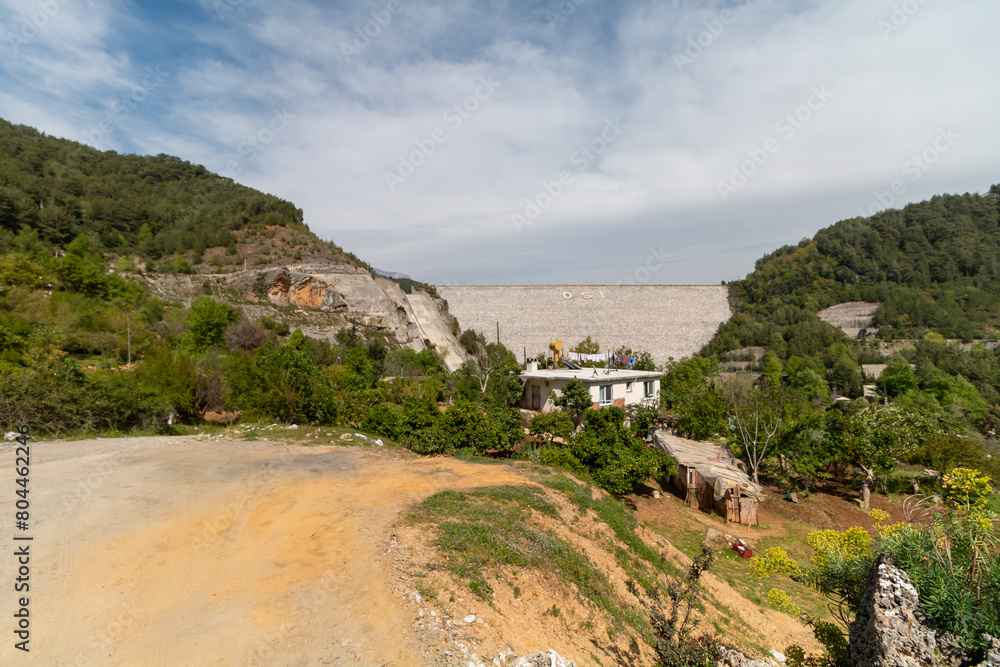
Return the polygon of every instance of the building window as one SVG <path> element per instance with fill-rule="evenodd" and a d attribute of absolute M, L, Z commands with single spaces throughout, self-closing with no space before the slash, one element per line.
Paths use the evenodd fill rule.
<path fill-rule="evenodd" d="M 633 389 L 633 382 L 629 381 L 627 382 L 626 383 L 626 387 L 625 391 L 629 393 L 631 393 Z"/>
<path fill-rule="evenodd" d="M 655 381 L 651 380 L 647 381 L 644 381 L 644 396 L 647 398 L 652 398 L 654 395 L 654 389 Z"/>
<path fill-rule="evenodd" d="M 600 391 L 600 401 L 599 406 L 605 406 L 613 404 L 612 395 L 612 385 L 603 385 L 599 387 Z"/>

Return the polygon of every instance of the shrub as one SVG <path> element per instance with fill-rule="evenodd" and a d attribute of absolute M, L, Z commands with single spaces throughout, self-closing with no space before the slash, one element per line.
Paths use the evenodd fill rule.
<path fill-rule="evenodd" d="M 793 616 L 797 616 L 801 613 L 800 609 L 786 592 L 777 588 L 772 588 L 767 593 L 766 598 L 769 605 L 783 612 Z"/>
<path fill-rule="evenodd" d="M 540 449 L 538 453 L 538 462 L 543 465 L 565 468 L 583 477 L 590 477 L 587 468 L 571 453 L 562 447 L 554 446 L 545 446 Z"/>
<path fill-rule="evenodd" d="M 368 413 L 361 424 L 364 430 L 394 439 L 398 439 L 404 433 L 404 419 L 402 409 L 395 405 L 385 403 L 374 406 Z"/>
<path fill-rule="evenodd" d="M 524 431 L 521 420 L 519 408 L 505 407 L 496 404 L 491 406 L 487 414 L 490 431 L 490 439 L 489 448 L 500 455 L 508 455 L 516 451 L 524 440 Z M 476 453 L 487 453 L 485 450 Z"/>
<path fill-rule="evenodd" d="M 452 449 L 470 448 L 478 452 L 484 452 L 492 443 L 492 434 L 489 421 L 486 416 L 476 405 L 466 402 L 459 402 L 447 409 L 441 420 L 441 428 L 448 440 Z"/>
<path fill-rule="evenodd" d="M 188 334 L 191 345 L 199 351 L 211 346 L 217 346 L 222 344 L 225 330 L 231 324 L 239 320 L 239 313 L 232 306 L 218 303 L 206 295 L 194 299 L 191 306 L 188 323 Z"/>
<path fill-rule="evenodd" d="M 454 451 L 451 439 L 441 427 L 434 427 L 415 433 L 409 434 L 403 437 L 401 442 L 404 447 L 418 454 L 427 456 L 449 454 Z"/>
<path fill-rule="evenodd" d="M 229 388 L 229 402 L 232 407 L 244 411 L 247 416 L 286 422 L 307 421 L 330 423 L 335 421 L 337 414 L 336 398 L 327 374 L 312 363 L 307 354 L 289 345 L 278 347 L 271 346 L 258 349 L 253 353 L 242 352 L 232 356 L 224 364 L 226 381 Z"/>
<path fill-rule="evenodd" d="M 572 418 L 565 412 L 561 411 L 555 411 L 551 413 L 540 413 L 532 417 L 529 424 L 529 433 L 534 436 L 540 438 L 545 438 L 551 443 L 554 437 L 567 438 L 573 432 L 574 426 Z"/>
<path fill-rule="evenodd" d="M 759 578 L 763 579 L 773 574 L 787 576 L 791 578 L 800 578 L 804 575 L 801 567 L 782 547 L 770 547 L 764 551 L 762 555 L 751 558 L 749 565 L 751 572 Z"/>
<path fill-rule="evenodd" d="M 231 353 L 238 350 L 249 351 L 262 347 L 268 343 L 270 338 L 267 329 L 259 324 L 244 320 L 229 326 L 225 331 L 224 335 L 227 348 Z"/>
<path fill-rule="evenodd" d="M 614 407 L 597 410 L 587 410 L 583 430 L 573 439 L 570 451 L 586 468 L 596 483 L 611 493 L 619 495 L 631 492 L 636 485 L 655 475 L 665 473 L 672 468 L 669 459 L 662 453 L 653 451 L 631 436 L 623 424 L 625 415 L 621 408 Z"/>

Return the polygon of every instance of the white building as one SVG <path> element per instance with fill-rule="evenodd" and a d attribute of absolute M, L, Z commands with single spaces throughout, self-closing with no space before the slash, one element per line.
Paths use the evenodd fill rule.
<path fill-rule="evenodd" d="M 659 397 L 661 373 L 653 371 L 642 371 L 593 368 L 548 370 L 532 370 L 530 365 L 528 370 L 522 372 L 520 377 L 524 382 L 524 393 L 520 404 L 521 408 L 550 412 L 556 407 L 549 398 L 549 393 L 554 391 L 558 396 L 571 380 L 576 379 L 582 382 L 590 392 L 593 408 L 615 406 L 624 408 L 631 405 L 654 401 Z"/>

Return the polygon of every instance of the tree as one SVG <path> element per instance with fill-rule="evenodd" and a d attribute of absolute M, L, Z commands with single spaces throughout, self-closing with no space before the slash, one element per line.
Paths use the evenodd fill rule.
<path fill-rule="evenodd" d="M 907 455 L 917 446 L 922 427 L 917 418 L 894 407 L 881 407 L 873 405 L 857 413 L 848 420 L 843 435 L 844 450 L 849 460 L 863 471 L 861 506 L 866 509 L 870 507 L 870 494 L 877 474 L 885 474 L 894 469 L 898 461 Z"/>
<path fill-rule="evenodd" d="M 223 343 L 224 335 L 227 327 L 240 319 L 239 311 L 227 304 L 221 304 L 206 296 L 202 296 L 194 299 L 191 306 L 188 323 L 190 341 L 195 349 L 202 350 L 208 347 L 219 346 Z"/>
<path fill-rule="evenodd" d="M 555 405 L 564 409 L 573 419 L 575 425 L 579 426 L 581 417 L 587 410 L 592 408 L 593 399 L 589 390 L 579 379 L 575 378 L 565 385 L 560 395 L 552 392 L 552 400 Z"/>
<path fill-rule="evenodd" d="M 666 373 L 661 382 L 661 397 L 663 405 L 679 419 L 678 429 L 684 436 L 698 440 L 704 440 L 725 429 L 726 402 L 723 396 L 707 378 L 718 370 L 716 359 L 695 356 L 681 361 L 669 360 L 666 366 Z"/>
<path fill-rule="evenodd" d="M 600 346 L 598 342 L 592 340 L 591 336 L 588 335 L 584 340 L 576 344 L 570 351 L 579 354 L 598 354 L 600 351 Z"/>
<path fill-rule="evenodd" d="M 831 383 L 842 395 L 854 398 L 862 395 L 862 382 L 859 370 L 857 365 L 851 357 L 848 352 L 844 351 L 839 356 L 833 366 L 831 373 Z"/>
<path fill-rule="evenodd" d="M 730 428 L 737 442 L 743 449 L 754 482 L 759 484 L 759 470 L 783 423 L 782 415 L 785 397 L 785 389 L 782 385 L 774 386 L 765 379 L 757 387 L 747 382 L 731 382 L 727 392 Z"/>
<path fill-rule="evenodd" d="M 490 343 L 483 346 L 479 346 L 473 358 L 463 363 L 457 373 L 459 382 L 466 385 L 465 398 L 477 400 L 482 399 L 489 403 L 510 407 L 516 404 L 523 394 L 523 385 L 518 376 L 520 365 L 511 351 L 501 344 Z"/>
<path fill-rule="evenodd" d="M 572 433 L 575 425 L 568 413 L 561 411 L 555 411 L 551 413 L 540 413 L 535 415 L 531 420 L 529 426 L 529 433 L 536 438 L 547 438 L 549 445 L 557 437 L 565 439 Z"/>
<path fill-rule="evenodd" d="M 642 442 L 634 438 L 624 426 L 625 411 L 617 406 L 603 409 L 591 409 L 586 412 L 586 419 L 582 431 L 572 439 L 570 451 L 575 458 L 586 467 L 596 483 L 609 492 L 618 495 L 630 493 L 634 486 L 657 474 L 673 469 L 666 454 L 645 447 Z"/>
<path fill-rule="evenodd" d="M 877 383 L 885 392 L 890 397 L 900 396 L 918 386 L 918 377 L 906 359 L 900 356 L 896 356 L 889 361 L 877 379 Z"/>

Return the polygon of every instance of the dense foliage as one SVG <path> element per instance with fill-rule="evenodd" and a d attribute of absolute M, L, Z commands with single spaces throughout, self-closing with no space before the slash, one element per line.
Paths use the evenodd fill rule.
<path fill-rule="evenodd" d="M 102 152 L 77 143 L 46 136 L 32 129 L 0 120 L 0 228 L 14 235 L 24 226 L 35 230 L 44 244 L 60 248 L 82 233 L 92 235 L 99 246 L 112 250 L 130 248 L 152 259 L 189 250 L 235 244 L 233 231 L 256 225 L 304 226 L 302 212 L 290 203 L 237 184 L 231 180 L 209 172 L 204 168 L 164 154 L 153 157 Z"/>
<path fill-rule="evenodd" d="M 949 338 L 975 339 L 993 337 L 1000 299 L 1000 186 L 994 185 L 987 194 L 943 195 L 896 210 L 883 211 L 869 218 L 856 218 L 840 222 L 793 246 L 785 246 L 757 261 L 754 273 L 729 286 L 736 313 L 707 347 L 705 354 L 721 354 L 748 345 L 763 345 L 775 351 L 781 358 L 811 356 L 835 343 L 840 334 L 817 318 L 817 311 L 843 302 L 862 301 L 880 303 L 874 322 L 882 339 L 919 338 L 930 330 Z"/>

